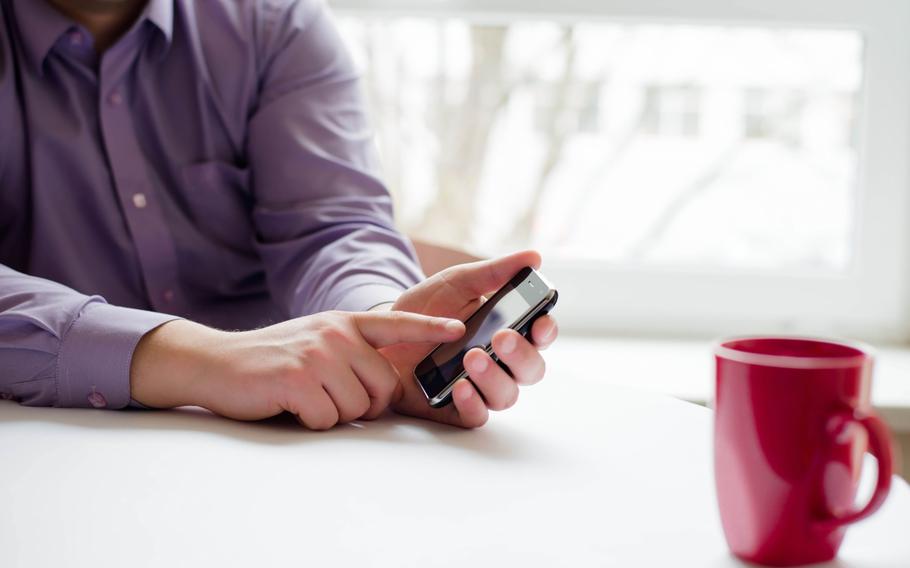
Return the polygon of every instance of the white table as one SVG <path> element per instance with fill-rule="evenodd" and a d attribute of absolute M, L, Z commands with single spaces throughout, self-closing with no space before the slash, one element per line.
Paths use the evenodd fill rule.
<path fill-rule="evenodd" d="M 525 391 L 518 406 L 476 431 L 464 431 L 396 417 L 309 434 L 287 419 L 257 424 L 233 423 L 194 409 L 163 412 L 32 409 L 0 403 L 0 567 L 125 566 L 421 566 L 635 566 L 716 568 L 741 565 L 726 550 L 717 516 L 711 470 L 710 411 L 685 402 L 572 377 L 552 368 L 548 380 Z M 891 497 L 877 516 L 850 529 L 837 568 L 910 567 L 910 488 L 896 477 Z"/>

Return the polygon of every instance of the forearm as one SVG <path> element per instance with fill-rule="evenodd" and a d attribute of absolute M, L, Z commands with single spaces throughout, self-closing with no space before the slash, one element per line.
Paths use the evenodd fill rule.
<path fill-rule="evenodd" d="M 280 211 L 274 209 L 256 216 L 260 233 L 271 241 L 263 250 L 272 295 L 277 302 L 285 306 L 290 317 L 298 317 L 331 310 L 364 311 L 384 302 L 392 302 L 404 291 L 423 279 L 420 269 L 412 255 L 405 237 L 390 227 L 379 227 L 379 223 L 391 225 L 391 218 L 378 214 L 371 220 L 367 211 L 370 199 L 364 198 L 362 202 L 348 204 L 344 214 L 333 215 L 332 211 L 302 208 Z M 295 227 L 295 232 L 276 234 L 274 227 Z M 364 210 L 360 215 L 347 215 L 356 207 Z"/>

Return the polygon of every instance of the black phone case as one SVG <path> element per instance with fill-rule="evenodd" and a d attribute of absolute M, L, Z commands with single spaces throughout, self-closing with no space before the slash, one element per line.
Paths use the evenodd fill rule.
<path fill-rule="evenodd" d="M 533 324 L 542 316 L 546 315 L 556 304 L 558 297 L 558 291 L 554 291 L 554 296 L 540 311 L 521 327 L 515 330 L 524 337 L 530 339 L 530 335 Z M 491 357 L 508 375 L 513 376 L 507 365 L 500 360 L 494 353 L 491 353 Z M 438 403 L 432 407 L 436 408 L 443 408 L 452 402 L 452 394 L 450 393 Z"/>

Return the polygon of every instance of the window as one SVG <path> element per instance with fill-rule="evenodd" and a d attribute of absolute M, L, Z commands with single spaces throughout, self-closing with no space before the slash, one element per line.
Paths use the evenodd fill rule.
<path fill-rule="evenodd" d="M 698 137 L 701 113 L 701 90 L 698 86 L 690 85 L 647 85 L 644 90 L 644 108 L 642 112 L 642 132 L 654 136 L 676 136 L 692 138 Z"/>
<path fill-rule="evenodd" d="M 537 135 L 546 136 L 551 129 L 558 127 L 577 133 L 596 133 L 601 126 L 600 117 L 600 100 L 602 92 L 602 85 L 594 81 L 573 81 L 568 83 L 544 82 L 537 86 L 534 113 L 534 126 Z"/>
<path fill-rule="evenodd" d="M 769 89 L 751 88 L 744 91 L 744 137 L 754 140 L 779 140 L 795 147 L 800 146 L 802 141 L 801 130 L 803 114 L 807 97 L 804 92 L 785 90 L 776 92 Z M 821 117 L 822 124 L 834 124 L 843 127 L 845 122 L 841 117 L 844 109 L 821 108 L 829 111 L 827 116 Z M 827 132 L 826 142 L 830 143 L 838 140 Z M 848 142 L 848 138 L 841 136 L 839 142 L 844 143 Z"/>
<path fill-rule="evenodd" d="M 632 0 L 517 3 L 512 1 L 424 3 L 416 0 L 336 0 L 339 26 L 363 72 L 387 179 L 395 197 L 399 222 L 408 234 L 490 255 L 530 245 L 545 253 L 547 274 L 562 288 L 560 312 L 564 325 L 578 329 L 722 333 L 760 329 L 861 335 L 870 338 L 898 338 L 907 331 L 905 305 L 907 175 L 910 63 L 906 54 L 910 41 L 897 24 L 910 8 L 882 0 L 865 3 L 863 8 L 811 1 L 795 7 L 781 0 L 762 3 L 762 14 L 718 0 L 682 0 L 670 6 L 656 0 Z"/>

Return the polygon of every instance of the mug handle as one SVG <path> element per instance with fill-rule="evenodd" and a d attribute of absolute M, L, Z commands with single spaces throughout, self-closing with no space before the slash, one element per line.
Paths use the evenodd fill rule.
<path fill-rule="evenodd" d="M 841 526 L 857 522 L 873 514 L 884 502 L 890 489 L 893 465 L 893 457 L 891 449 L 889 432 L 885 423 L 876 414 L 869 412 L 843 410 L 834 413 L 827 419 L 825 431 L 829 441 L 835 440 L 843 434 L 848 426 L 855 424 L 865 429 L 868 435 L 869 447 L 867 451 L 877 459 L 877 481 L 873 493 L 868 502 L 864 507 L 852 510 L 842 515 L 833 515 L 817 521 L 821 528 L 831 530 Z"/>

